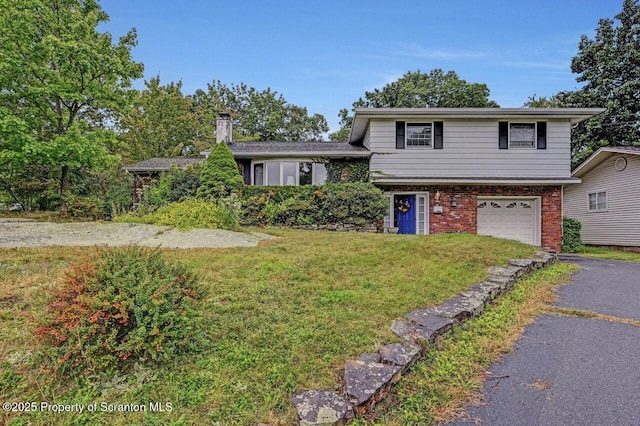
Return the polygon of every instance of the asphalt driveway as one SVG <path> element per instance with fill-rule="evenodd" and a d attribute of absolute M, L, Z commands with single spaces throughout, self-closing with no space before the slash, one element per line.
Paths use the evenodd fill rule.
<path fill-rule="evenodd" d="M 640 425 L 640 326 L 613 321 L 544 314 L 525 330 L 514 351 L 491 369 L 491 375 L 484 385 L 484 405 L 477 407 L 467 407 L 468 416 L 451 424 L 456 425 L 581 425 Z M 574 275 L 573 281 L 560 289 L 556 306 L 584 310 L 613 317 L 640 321 L 640 263 L 573 257 L 563 259 L 579 265 L 582 269 Z"/>

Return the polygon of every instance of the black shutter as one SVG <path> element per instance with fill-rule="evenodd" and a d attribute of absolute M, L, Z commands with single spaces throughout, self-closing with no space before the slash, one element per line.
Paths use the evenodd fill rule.
<path fill-rule="evenodd" d="M 537 149 L 546 149 L 546 135 L 547 123 L 545 122 L 538 122 L 537 125 Z"/>
<path fill-rule="evenodd" d="M 508 122 L 499 122 L 499 149 L 508 149 Z"/>
<path fill-rule="evenodd" d="M 441 121 L 438 121 L 434 122 L 434 149 L 443 149 L 443 122 Z"/>
<path fill-rule="evenodd" d="M 405 147 L 405 122 L 403 121 L 397 121 L 396 124 L 396 149 L 404 149 Z"/>

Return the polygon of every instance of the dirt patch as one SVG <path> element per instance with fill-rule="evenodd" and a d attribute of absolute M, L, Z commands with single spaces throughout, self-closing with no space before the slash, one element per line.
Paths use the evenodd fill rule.
<path fill-rule="evenodd" d="M 85 222 L 77 223 L 61 223 L 39 222 L 21 219 L 0 219 L 0 248 L 55 246 L 91 246 L 100 245 L 117 246 L 133 244 L 144 246 L 172 248 L 227 247 L 246 247 L 257 246 L 259 242 L 274 237 L 260 233 L 249 233 L 207 229 L 199 229 L 183 232 L 167 227 L 141 224 Z"/>

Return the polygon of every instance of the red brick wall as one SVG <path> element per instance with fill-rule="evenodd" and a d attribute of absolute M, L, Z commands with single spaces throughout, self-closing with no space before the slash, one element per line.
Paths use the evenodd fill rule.
<path fill-rule="evenodd" d="M 429 192 L 430 211 L 429 216 L 429 233 L 477 233 L 477 196 L 497 196 L 512 197 L 519 196 L 541 197 L 541 246 L 550 250 L 561 251 L 562 231 L 562 194 L 560 186 L 521 186 L 517 187 L 509 186 L 423 186 L 416 185 L 412 186 L 392 186 L 382 187 L 383 191 L 398 192 L 408 191 Z M 443 209 L 443 214 L 435 214 L 432 209 L 438 203 Z M 457 206 L 451 208 L 451 199 L 455 194 Z M 439 203 L 435 202 L 436 192 L 440 193 Z"/>

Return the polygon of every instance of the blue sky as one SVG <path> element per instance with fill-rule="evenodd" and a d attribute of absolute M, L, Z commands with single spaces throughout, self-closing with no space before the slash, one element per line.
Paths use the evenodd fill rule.
<path fill-rule="evenodd" d="M 111 19 L 101 30 L 110 32 L 116 39 L 133 27 L 137 29 L 139 45 L 133 51 L 134 59 L 145 64 L 145 80 L 160 74 L 162 84 L 182 80 L 184 94 L 189 94 L 215 80 L 230 84 L 243 82 L 260 90 L 270 88 L 282 94 L 289 103 L 308 107 L 309 114 L 320 113 L 327 118 L 332 131 L 338 129 L 338 111 L 350 105 L 365 93 L 395 80 L 408 71 L 452 70 L 469 83 L 476 82 L 487 84 L 491 92 L 490 98 L 504 107 L 519 107 L 532 95 L 549 96 L 561 90 L 572 90 L 579 86 L 570 70 L 571 59 L 577 52 L 581 34 L 593 38 L 600 18 L 612 18 L 622 10 L 622 0 L 512 0 L 332 1 L 266 1 L 230 0 L 226 1 L 102 0 L 101 5 Z M 135 87 L 145 87 L 141 79 Z"/>

